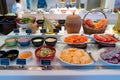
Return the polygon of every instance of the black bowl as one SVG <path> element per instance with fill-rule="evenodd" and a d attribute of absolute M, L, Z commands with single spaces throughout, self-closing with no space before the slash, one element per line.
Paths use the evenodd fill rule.
<path fill-rule="evenodd" d="M 32 40 L 31 40 L 33 45 L 36 47 L 38 47 L 42 46 L 44 42 L 44 38 L 42 37 L 34 37 L 36 38 L 32 38 Z"/>
<path fill-rule="evenodd" d="M 4 55 L 4 58 L 7 58 L 11 60 L 9 61 L 14 61 L 18 56 L 19 55 L 19 51 L 17 50 L 11 50 L 7 51 Z"/>
<path fill-rule="evenodd" d="M 61 24 L 65 24 L 65 20 L 58 20 L 58 23 Z"/>
<path fill-rule="evenodd" d="M 57 38 L 55 37 L 49 37 L 45 38 L 45 44 L 48 46 L 55 46 L 57 42 Z"/>
<path fill-rule="evenodd" d="M 0 52 L 0 58 L 4 58 L 4 55 L 6 52 L 2 50 Z"/>
<path fill-rule="evenodd" d="M 44 22 L 44 20 L 37 20 L 37 22 L 36 20 L 37 24 L 43 24 Z"/>
<path fill-rule="evenodd" d="M 7 19 L 6 21 L 9 23 L 15 23 L 16 22 L 15 19 Z"/>
<path fill-rule="evenodd" d="M 4 21 L 4 17 L 2 16 L 0 16 L 0 23 L 3 23 Z"/>

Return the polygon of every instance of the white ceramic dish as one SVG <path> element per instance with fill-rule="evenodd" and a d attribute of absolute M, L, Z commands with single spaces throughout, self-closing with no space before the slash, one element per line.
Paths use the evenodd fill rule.
<path fill-rule="evenodd" d="M 106 47 L 108 48 L 103 48 L 98 51 L 98 56 L 99 60 L 100 60 L 107 65 L 119 65 L 120 67 L 120 62 L 119 64 L 115 64 L 108 62 L 103 59 L 102 59 L 101 55 L 106 49 L 111 48 L 112 49 L 114 47 Z M 114 51 L 113 50 L 110 51 L 112 52 L 113 51 L 114 54 Z M 107 52 L 106 51 L 106 53 L 107 53 Z"/>
<path fill-rule="evenodd" d="M 88 36 L 88 40 L 86 42 L 78 43 L 72 43 L 66 42 L 64 43 L 76 45 L 75 44 L 77 45 L 80 44 L 85 44 L 90 42 L 91 40 Z M 59 38 L 63 41 L 61 42 L 64 42 L 64 39 L 69 36 L 74 35 L 81 35 L 79 34 L 69 34 L 65 35 L 60 37 L 62 38 Z M 85 35 L 84 34 L 84 36 L 85 36 Z M 87 36 L 86 35 L 86 37 L 87 37 Z"/>
<path fill-rule="evenodd" d="M 89 66 L 94 64 L 94 62 L 92 60 L 90 63 L 86 64 L 74 64 L 67 62 L 60 58 L 60 52 L 57 56 L 58 59 L 62 62 L 69 66 Z"/>
<path fill-rule="evenodd" d="M 97 42 L 103 44 L 110 44 L 111 45 L 116 43 L 117 42 L 103 42 L 98 40 L 93 36 L 95 35 L 92 35 L 93 39 Z M 118 39 L 117 43 L 118 41 L 119 41 Z"/>

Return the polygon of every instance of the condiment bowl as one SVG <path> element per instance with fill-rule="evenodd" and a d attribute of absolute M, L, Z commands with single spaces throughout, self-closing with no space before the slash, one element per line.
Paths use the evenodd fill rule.
<path fill-rule="evenodd" d="M 42 46 L 44 42 L 44 38 L 42 37 L 33 37 L 35 38 L 31 38 L 33 39 L 31 40 L 33 45 L 36 47 L 38 47 Z"/>
<path fill-rule="evenodd" d="M 7 51 L 4 55 L 4 58 L 7 58 L 11 60 L 9 61 L 14 61 L 18 56 L 19 55 L 19 51 L 17 50 L 13 50 L 15 49 Z"/>
<path fill-rule="evenodd" d="M 49 37 L 45 38 L 45 44 L 48 46 L 55 46 L 57 42 L 57 38 L 55 37 Z"/>
<path fill-rule="evenodd" d="M 18 42 L 20 45 L 21 46 L 25 47 L 23 46 L 29 46 L 31 38 L 27 37 L 22 37 L 18 39 Z"/>
<path fill-rule="evenodd" d="M 31 51 L 25 51 L 21 52 L 18 58 L 21 59 L 26 59 L 27 62 L 29 62 L 32 58 L 33 55 Z"/>
<path fill-rule="evenodd" d="M 17 45 L 17 41 L 16 38 L 9 38 L 5 40 L 5 44 L 10 47 L 16 46 Z"/>

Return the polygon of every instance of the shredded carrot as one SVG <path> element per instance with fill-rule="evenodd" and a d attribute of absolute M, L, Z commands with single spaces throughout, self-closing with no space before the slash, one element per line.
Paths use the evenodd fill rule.
<path fill-rule="evenodd" d="M 32 57 L 32 52 L 28 51 L 24 51 L 26 52 L 22 52 L 19 57 L 19 58 L 24 59 Z"/>

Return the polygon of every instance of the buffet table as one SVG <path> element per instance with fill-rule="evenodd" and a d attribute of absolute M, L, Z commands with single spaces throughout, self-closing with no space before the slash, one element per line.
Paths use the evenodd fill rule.
<path fill-rule="evenodd" d="M 77 66 L 65 64 L 58 59 L 58 55 L 60 50 L 71 47 L 69 46 L 63 42 L 62 41 L 60 37 L 67 34 L 68 33 L 64 30 L 60 31 L 61 32 L 56 35 L 57 34 L 47 35 L 49 34 L 42 35 L 39 31 L 35 34 L 27 35 L 28 36 L 36 36 L 41 35 L 45 37 L 46 36 L 56 36 L 58 38 L 58 42 L 55 47 L 57 51 L 56 53 L 56 57 L 52 63 L 51 66 L 52 68 L 46 70 L 42 70 L 42 69 L 43 68 L 36 64 L 36 60 L 35 56 L 33 56 L 33 60 L 28 63 L 25 67 L 27 68 L 23 69 L 19 69 L 18 66 L 16 66 L 15 62 L 13 62 L 10 64 L 14 67 L 12 68 L 6 69 L 2 69 L 2 66 L 0 66 L 0 78 L 6 80 L 13 80 L 13 78 L 19 80 L 25 80 L 27 79 L 32 80 L 36 79 L 45 80 L 64 80 L 114 80 L 112 79 L 119 80 L 120 78 L 119 79 L 120 73 L 120 65 L 110 65 L 103 63 L 100 59 L 99 61 L 98 54 L 98 50 L 99 50 L 96 44 L 92 43 L 88 44 L 86 50 L 86 51 L 91 52 L 93 57 L 96 61 L 96 62 L 90 65 L 84 66 Z M 31 45 L 30 46 L 23 48 L 25 47 L 16 46 L 18 47 L 9 47 L 5 46 L 0 50 L 4 50 L 17 49 L 21 51 L 29 50 L 33 52 L 33 54 L 35 49 L 37 49 Z M 25 32 L 20 30 L 20 31 L 19 35 L 15 35 L 12 31 L 7 37 L 14 36 L 24 36 L 26 35 Z M 112 31 L 112 29 L 113 25 L 109 25 L 106 30 L 106 34 L 107 33 L 115 34 Z M 3 43 L 6 38 L 6 36 L 2 36 L 0 42 L 1 43 Z M 81 29 L 80 33 L 83 34 L 83 30 Z M 120 36 L 116 34 L 118 37 Z"/>

